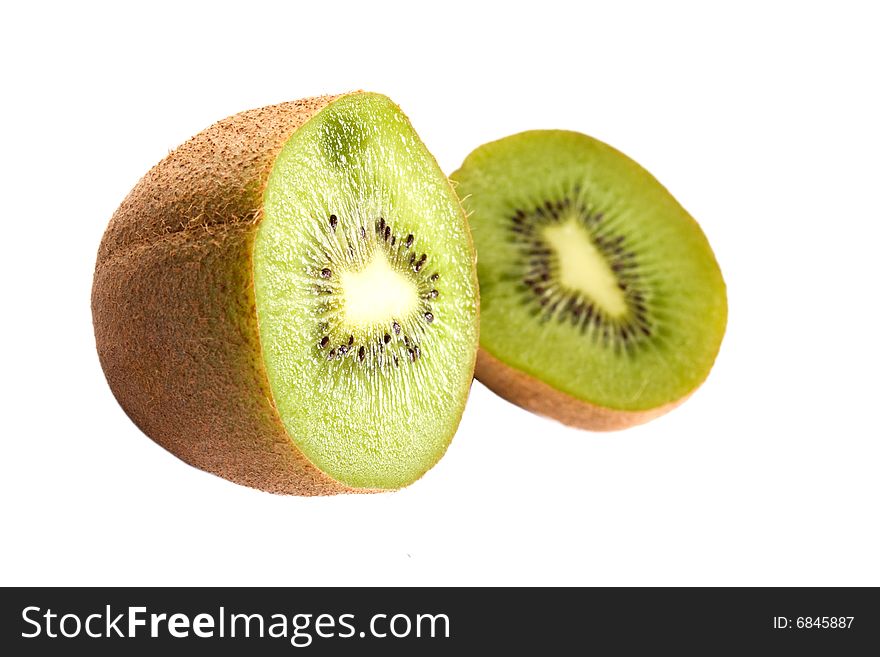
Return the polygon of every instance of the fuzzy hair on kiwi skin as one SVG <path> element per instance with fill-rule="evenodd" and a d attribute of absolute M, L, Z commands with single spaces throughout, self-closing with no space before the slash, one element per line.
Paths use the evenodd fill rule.
<path fill-rule="evenodd" d="M 289 437 L 274 402 L 263 360 L 256 314 L 253 272 L 254 238 L 262 217 L 263 192 L 277 155 L 294 131 L 342 95 L 316 97 L 248 111 L 223 119 L 177 148 L 143 177 L 113 215 L 99 248 L 92 292 L 93 323 L 100 361 L 111 389 L 125 412 L 145 434 L 187 463 L 237 483 L 273 493 L 309 496 L 380 491 L 346 486 L 315 467 Z"/>
<path fill-rule="evenodd" d="M 674 409 L 689 398 L 690 394 L 662 406 L 640 411 L 618 410 L 592 404 L 569 395 L 504 363 L 490 354 L 481 347 L 477 355 L 476 378 L 498 395 L 527 410 L 576 428 L 594 431 L 616 431 L 645 423 Z"/>

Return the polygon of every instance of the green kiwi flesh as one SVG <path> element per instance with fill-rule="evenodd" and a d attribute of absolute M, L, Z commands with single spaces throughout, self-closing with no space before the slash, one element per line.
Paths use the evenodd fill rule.
<path fill-rule="evenodd" d="M 587 407 L 606 409 L 634 419 L 595 428 L 618 428 L 653 416 L 643 411 L 671 407 L 689 395 L 706 378 L 717 355 L 727 323 L 726 286 L 709 243 L 697 223 L 653 176 L 631 159 L 607 145 L 583 134 L 565 131 L 529 131 L 478 147 L 451 177 L 467 211 L 478 256 L 478 273 L 481 291 L 481 349 L 490 359 Z M 494 381 L 489 386 L 504 395 L 505 381 Z M 553 415 L 553 403 L 547 403 L 546 413 Z"/>
<path fill-rule="evenodd" d="M 354 488 L 393 489 L 415 480 L 434 464 L 444 452 L 457 427 L 470 386 L 478 337 L 478 297 L 472 242 L 456 195 L 402 113 L 385 96 L 359 94 L 340 98 L 299 128 L 282 148 L 269 175 L 264 195 L 263 217 L 254 244 L 254 290 L 262 353 L 275 405 L 288 434 L 309 461 L 337 481 Z"/>

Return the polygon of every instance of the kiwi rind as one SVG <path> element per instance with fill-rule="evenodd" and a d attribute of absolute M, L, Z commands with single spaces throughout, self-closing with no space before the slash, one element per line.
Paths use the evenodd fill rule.
<path fill-rule="evenodd" d="M 649 173 L 622 153 L 586 135 L 569 131 L 539 130 L 516 134 L 478 147 L 466 158 L 464 164 L 450 176 L 464 202 L 477 247 L 485 319 L 490 308 L 496 319 L 491 334 L 483 323 L 476 373 L 478 379 L 498 394 L 523 407 L 576 427 L 595 430 L 616 430 L 644 422 L 665 413 L 685 401 L 707 377 L 726 325 L 726 292 L 714 255 L 697 223 Z M 671 253 L 686 251 L 700 260 L 708 278 L 703 290 L 712 295 L 711 316 L 694 315 L 693 321 L 705 322 L 706 341 L 693 365 L 686 365 L 690 384 L 665 397 L 655 392 L 653 402 L 606 399 L 602 401 L 590 396 L 582 384 L 574 385 L 560 369 L 582 378 L 590 371 L 607 377 L 611 371 L 595 370 L 600 363 L 578 360 L 577 350 L 571 351 L 572 342 L 558 344 L 542 333 L 541 344 L 554 349 L 555 368 L 553 378 L 545 378 L 542 362 L 527 344 L 513 353 L 499 336 L 511 330 L 519 342 L 539 339 L 512 315 L 507 302 L 502 311 L 496 287 L 516 285 L 514 271 L 507 268 L 509 248 L 498 252 L 497 245 L 509 240 L 520 240 L 522 211 L 551 202 L 563 201 L 572 183 L 587 196 L 591 214 L 608 209 L 599 202 L 597 211 L 590 200 L 590 182 L 598 172 L 600 189 L 611 190 L 617 209 L 629 194 L 645 195 L 635 203 L 640 212 L 668 216 L 684 239 Z M 639 348 L 611 343 L 617 353 L 624 352 L 630 362 Z M 510 216 L 510 238 L 498 221 L 504 216 Z M 620 175 L 623 186 L 615 191 L 615 177 Z M 527 292 L 532 281 L 526 280 L 518 286 Z M 648 330 L 640 340 L 651 342 L 651 334 Z M 547 198 L 539 198 L 542 187 L 547 189 Z M 672 358 L 688 358 L 683 351 Z M 557 353 L 566 355 L 561 364 Z"/>
<path fill-rule="evenodd" d="M 263 360 L 256 316 L 253 277 L 254 238 L 261 219 L 264 189 L 276 157 L 293 132 L 341 96 L 321 96 L 243 112 L 218 122 L 179 147 L 143 177 L 114 214 L 99 247 L 92 292 L 93 323 L 100 361 L 111 389 L 125 412 L 147 435 L 187 463 L 240 484 L 275 493 L 302 495 L 373 492 L 378 489 L 349 487 L 312 465 L 290 438 L 275 407 Z M 463 356 L 474 362 L 476 354 Z"/>
<path fill-rule="evenodd" d="M 481 347 L 478 352 L 475 374 L 477 379 L 496 394 L 525 409 L 540 415 L 554 419 L 568 426 L 593 431 L 615 431 L 645 423 L 674 409 L 686 400 L 687 396 L 665 405 L 642 411 L 619 410 L 601 406 L 574 397 L 553 387 L 542 381 L 504 363 Z"/>

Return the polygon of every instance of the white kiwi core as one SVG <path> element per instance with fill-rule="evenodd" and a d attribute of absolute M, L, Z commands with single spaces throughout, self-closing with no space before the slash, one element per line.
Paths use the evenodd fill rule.
<path fill-rule="evenodd" d="M 553 251 L 557 261 L 560 284 L 571 291 L 583 294 L 594 302 L 608 315 L 613 318 L 621 317 L 627 314 L 627 307 L 625 295 L 618 285 L 617 279 L 608 262 L 593 242 L 591 236 L 583 226 L 573 218 L 560 223 L 546 226 L 542 235 Z"/>
<path fill-rule="evenodd" d="M 390 325 L 392 319 L 406 317 L 416 310 L 419 304 L 418 288 L 412 278 L 393 268 L 382 250 L 376 250 L 370 262 L 360 270 L 342 272 L 340 277 L 343 295 L 343 313 L 344 321 L 352 330 Z"/>

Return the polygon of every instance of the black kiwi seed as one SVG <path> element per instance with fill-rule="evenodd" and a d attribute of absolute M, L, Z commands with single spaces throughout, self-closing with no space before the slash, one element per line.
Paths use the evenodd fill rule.
<path fill-rule="evenodd" d="M 364 239 L 366 236 L 366 232 L 364 227 L 362 225 L 359 229 L 359 233 L 361 238 Z"/>
<path fill-rule="evenodd" d="M 336 215 L 332 213 L 329 217 L 329 224 L 330 222 L 331 229 L 335 231 L 336 228 L 338 223 L 338 219 Z"/>
<path fill-rule="evenodd" d="M 320 348 L 325 348 L 329 343 L 329 337 L 325 336 L 320 340 L 319 344 Z"/>
<path fill-rule="evenodd" d="M 331 277 L 332 273 L 330 269 L 328 268 L 323 268 L 320 273 L 321 277 L 325 279 L 329 279 Z"/>
<path fill-rule="evenodd" d="M 358 357 L 361 362 L 363 362 L 365 358 L 365 347 L 361 346 L 358 351 Z"/>
<path fill-rule="evenodd" d="M 440 276 L 439 273 L 435 273 L 430 276 L 430 280 L 433 282 L 438 280 Z"/>
<path fill-rule="evenodd" d="M 433 289 L 427 294 L 428 298 L 432 299 L 436 299 L 439 295 L 439 294 L 438 290 L 434 289 Z"/>
<path fill-rule="evenodd" d="M 401 331 L 401 328 L 398 322 L 393 322 L 392 327 L 393 330 L 396 335 L 399 335 Z"/>
<path fill-rule="evenodd" d="M 348 342 L 348 346 L 352 346 L 354 342 L 354 336 L 350 334 Z"/>
<path fill-rule="evenodd" d="M 389 226 L 386 226 L 384 230 L 384 240 L 387 241 L 389 240 L 391 234 L 391 230 Z"/>
<path fill-rule="evenodd" d="M 334 359 L 336 356 L 336 351 L 335 349 L 331 349 L 331 350 L 328 354 L 327 358 L 330 360 Z"/>
<path fill-rule="evenodd" d="M 414 235 L 410 234 L 406 237 L 405 244 L 405 246 L 407 249 L 411 247 L 413 243 L 414 239 Z"/>
<path fill-rule="evenodd" d="M 426 312 L 424 315 L 425 319 L 428 323 L 432 323 L 434 319 L 434 315 L 430 312 Z"/>
<path fill-rule="evenodd" d="M 390 343 L 391 339 L 391 336 L 387 333 L 385 333 L 383 338 L 383 342 L 386 344 Z"/>
<path fill-rule="evenodd" d="M 378 232 L 383 232 L 386 226 L 385 221 L 383 217 L 380 217 L 378 221 Z"/>

